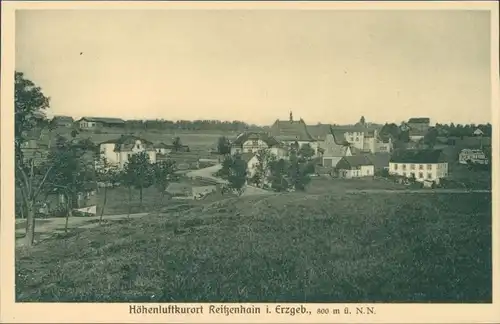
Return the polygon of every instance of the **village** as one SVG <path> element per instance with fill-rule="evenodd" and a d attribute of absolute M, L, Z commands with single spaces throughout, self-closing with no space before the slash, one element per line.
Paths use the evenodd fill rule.
<path fill-rule="evenodd" d="M 157 133 L 146 133 L 144 137 L 125 130 L 125 121 L 118 118 L 84 117 L 75 121 L 70 116 L 53 116 L 51 134 L 79 132 L 79 138 L 92 138 L 92 134 L 107 134 L 108 140 L 94 143 L 88 154 L 96 167 L 103 167 L 102 161 L 106 161 L 106 167 L 115 169 L 117 174 L 123 170 L 133 155 L 143 153 L 147 155 L 149 163 L 173 161 L 178 180 L 169 183 L 165 190 L 168 197 L 175 200 L 206 200 L 220 199 L 228 184 L 227 178 L 220 175 L 226 158 L 237 158 L 244 161 L 243 183 L 238 188 L 241 195 L 260 194 L 283 190 L 262 179 L 255 179 L 266 163 L 261 156 L 273 156 L 277 160 L 289 160 L 291 151 L 304 152 L 303 162 L 312 165 L 306 176 L 307 187 L 314 191 L 317 183 L 326 193 L 355 183 L 358 190 L 365 190 L 386 188 L 394 190 L 409 189 L 435 189 L 490 190 L 491 125 L 470 126 L 465 130 L 466 135 L 455 136 L 442 126 L 431 126 L 429 118 L 411 118 L 399 125 L 394 124 L 374 125 L 366 122 L 364 116 L 352 126 L 336 126 L 328 124 L 308 125 L 301 119 L 295 120 L 291 111 L 288 119 L 277 120 L 270 126 L 255 130 L 246 130 L 234 135 L 214 137 L 213 143 L 185 145 L 182 136 L 163 135 L 164 141 L 155 140 Z M 104 209 L 97 193 L 110 184 L 101 182 L 94 189 L 81 192 L 73 207 L 87 215 L 96 215 Z M 37 138 L 32 138 L 22 146 L 25 158 L 47 156 L 51 148 L 50 141 L 44 143 L 40 132 Z M 64 216 L 65 194 L 60 194 L 59 201 L 46 199 L 39 210 L 39 217 Z M 114 180 L 115 187 L 120 180 Z"/>
<path fill-rule="evenodd" d="M 2 153 L 3 197 L 13 197 L 2 208 L 4 234 L 11 235 L 15 247 L 12 295 L 16 302 L 240 303 L 319 304 L 344 303 L 492 303 L 493 174 L 497 151 L 492 111 L 491 16 L 486 11 L 368 10 L 132 10 L 51 10 L 15 11 L 15 70 L 10 75 L 14 110 L 2 109 L 2 121 L 4 140 L 15 147 Z"/>

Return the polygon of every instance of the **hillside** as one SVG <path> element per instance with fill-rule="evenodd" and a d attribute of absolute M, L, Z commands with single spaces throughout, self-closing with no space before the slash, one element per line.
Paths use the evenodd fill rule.
<path fill-rule="evenodd" d="M 79 232 L 65 239 L 51 240 L 34 247 L 31 251 L 19 250 L 16 254 L 16 301 L 164 301 L 224 301 L 369 302 L 424 301 L 447 302 L 491 302 L 491 194 L 437 194 L 422 196 L 392 192 L 376 194 L 303 195 L 293 194 L 258 197 L 234 198 L 161 217 L 152 216 Z"/>

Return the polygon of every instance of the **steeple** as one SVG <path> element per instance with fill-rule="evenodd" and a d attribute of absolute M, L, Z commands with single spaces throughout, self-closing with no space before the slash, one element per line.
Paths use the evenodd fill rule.
<path fill-rule="evenodd" d="M 290 113 L 289 118 L 290 122 L 293 122 L 293 115 L 291 110 Z"/>

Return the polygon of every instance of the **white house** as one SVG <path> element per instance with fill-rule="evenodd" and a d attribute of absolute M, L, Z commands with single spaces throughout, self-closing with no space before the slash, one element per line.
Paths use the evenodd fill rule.
<path fill-rule="evenodd" d="M 397 150 L 391 157 L 389 164 L 389 173 L 393 175 L 398 175 L 410 178 L 414 177 L 416 181 L 422 182 L 425 180 L 432 181 L 439 183 L 440 179 L 446 177 L 448 174 L 448 164 L 441 150 L 425 149 L 427 150 Z"/>
<path fill-rule="evenodd" d="M 485 153 L 480 149 L 463 149 L 459 154 L 459 163 L 462 164 L 468 164 L 468 161 L 475 164 L 489 164 L 489 161 Z"/>
<path fill-rule="evenodd" d="M 350 178 L 365 177 L 374 176 L 375 169 L 372 161 L 363 155 L 356 155 L 352 156 L 345 156 L 340 159 L 336 166 L 336 174 L 341 178 Z"/>
<path fill-rule="evenodd" d="M 256 154 L 254 153 L 249 152 L 241 154 L 242 161 L 243 159 L 247 164 L 247 177 L 250 178 L 254 176 L 256 171 L 257 166 L 259 162 Z"/>
<path fill-rule="evenodd" d="M 355 126 L 353 127 L 332 127 L 332 131 L 340 142 L 346 141 L 354 148 L 360 151 L 373 153 L 380 152 L 391 152 L 393 147 L 392 139 L 383 140 L 380 136 L 377 129 L 370 129 L 365 126 Z"/>
<path fill-rule="evenodd" d="M 103 142 L 99 145 L 101 156 L 107 159 L 108 163 L 113 164 L 122 169 L 132 155 L 141 152 L 147 152 L 152 163 L 156 163 L 156 152 L 153 143 L 144 139 L 131 135 L 122 135 L 121 137 Z"/>
<path fill-rule="evenodd" d="M 279 158 L 287 158 L 287 149 L 277 140 L 272 136 L 266 133 L 262 132 L 246 132 L 239 135 L 231 144 L 231 154 L 246 153 L 256 153 L 263 149 L 268 150 Z"/>

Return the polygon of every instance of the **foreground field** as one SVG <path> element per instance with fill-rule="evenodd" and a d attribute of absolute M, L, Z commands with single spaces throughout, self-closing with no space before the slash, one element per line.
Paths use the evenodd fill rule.
<path fill-rule="evenodd" d="M 389 194 L 315 195 L 274 195 L 264 198 L 233 198 L 162 217 L 150 216 L 74 233 L 70 238 L 45 241 L 31 250 L 19 249 L 16 254 L 16 301 L 178 301 L 223 301 L 367 302 L 491 302 L 491 195 L 470 193 L 466 195 L 436 194 L 425 196 L 393 193 Z"/>

